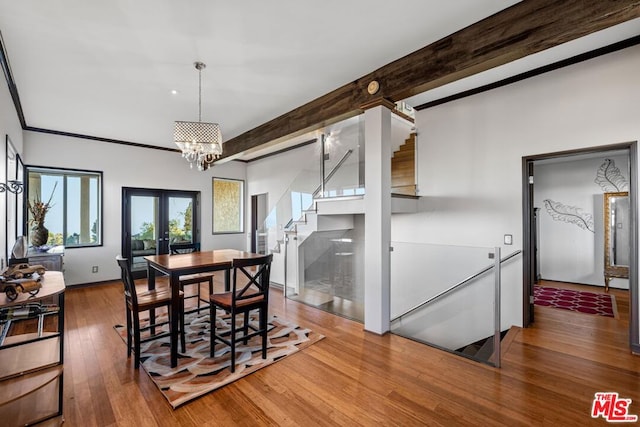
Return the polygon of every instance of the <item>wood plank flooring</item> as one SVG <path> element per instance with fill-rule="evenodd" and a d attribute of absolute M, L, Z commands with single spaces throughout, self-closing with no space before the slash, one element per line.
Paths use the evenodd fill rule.
<path fill-rule="evenodd" d="M 284 298 L 279 290 L 273 290 L 270 310 L 275 314 L 297 322 L 327 336 L 324 340 L 271 366 L 174 410 L 168 404 L 144 371 L 133 369 L 133 361 L 127 359 L 125 347 L 113 329 L 113 324 L 124 324 L 124 302 L 121 283 L 66 290 L 66 311 L 64 401 L 65 426 L 129 426 L 332 425 L 402 425 L 462 426 L 605 425 L 604 419 L 591 419 L 590 411 L 595 391 L 617 391 L 621 397 L 634 399 L 629 412 L 640 415 L 640 357 L 631 355 L 628 346 L 628 316 L 614 319 L 536 306 L 536 325 L 527 329 L 518 329 L 504 352 L 501 369 L 488 367 L 391 334 L 381 336 L 363 331 L 363 325 Z M 617 297 L 619 311 L 628 310 L 628 296 L 625 309 L 625 292 L 613 290 Z"/>

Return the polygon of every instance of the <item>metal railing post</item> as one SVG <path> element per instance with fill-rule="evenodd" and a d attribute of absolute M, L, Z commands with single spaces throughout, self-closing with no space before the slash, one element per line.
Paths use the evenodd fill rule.
<path fill-rule="evenodd" d="M 287 280 L 287 266 L 288 256 L 287 258 L 288 252 L 288 245 L 289 237 L 285 231 L 283 240 L 284 244 L 284 294 L 285 298 L 288 298 L 288 294 L 287 287 L 288 287 Z"/>
<path fill-rule="evenodd" d="M 321 141 L 321 154 L 320 158 L 321 164 L 320 163 L 321 183 L 321 192 L 322 196 L 320 197 L 325 197 L 325 136 L 326 135 L 322 134 Z"/>
<path fill-rule="evenodd" d="M 499 247 L 495 247 L 494 252 L 494 281 L 495 285 L 494 296 L 494 365 L 499 368 L 501 360 L 501 251 Z"/>

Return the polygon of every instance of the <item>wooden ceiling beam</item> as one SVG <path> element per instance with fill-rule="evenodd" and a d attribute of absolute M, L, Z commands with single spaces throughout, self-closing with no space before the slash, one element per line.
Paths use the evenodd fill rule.
<path fill-rule="evenodd" d="M 325 95 L 242 134 L 226 142 L 221 160 L 229 160 L 262 146 L 305 133 L 359 114 L 362 106 L 374 102 L 376 98 L 383 98 L 395 102 L 437 87 L 510 62 L 627 21 L 640 17 L 640 0 L 525 0 L 376 70 Z M 379 83 L 379 91 L 372 96 L 366 88 L 373 79 Z"/>

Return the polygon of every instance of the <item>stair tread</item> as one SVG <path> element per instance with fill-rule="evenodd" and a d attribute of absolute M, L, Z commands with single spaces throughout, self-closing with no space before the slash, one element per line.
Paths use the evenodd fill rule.
<path fill-rule="evenodd" d="M 399 169 L 392 171 L 392 176 L 406 176 L 410 175 L 413 176 L 414 174 L 414 168 L 402 168 L 404 169 Z"/>
<path fill-rule="evenodd" d="M 392 161 L 392 173 L 393 171 L 402 170 L 414 170 L 415 168 L 415 164 L 413 159 L 409 159 L 401 161 L 395 160 L 397 161 Z"/>

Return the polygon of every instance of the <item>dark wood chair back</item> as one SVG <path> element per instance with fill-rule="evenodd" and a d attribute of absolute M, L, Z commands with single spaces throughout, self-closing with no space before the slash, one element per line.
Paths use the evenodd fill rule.
<path fill-rule="evenodd" d="M 232 263 L 233 272 L 232 287 L 232 306 L 244 305 L 253 301 L 262 303 L 261 305 L 268 305 L 268 301 L 271 263 L 273 255 L 269 254 L 261 257 L 251 258 L 234 259 Z"/>
<path fill-rule="evenodd" d="M 230 371 L 235 373 L 235 364 L 236 344 L 240 341 L 246 345 L 249 339 L 255 336 L 260 336 L 262 343 L 261 347 L 263 360 L 267 355 L 268 313 L 268 302 L 271 262 L 274 255 L 271 254 L 253 258 L 233 259 L 232 264 L 232 288 L 230 292 L 210 295 L 210 303 L 211 335 L 210 344 L 210 357 L 215 357 L 215 349 L 216 341 L 220 341 L 230 347 Z M 216 332 L 216 306 L 231 314 L 230 322 L 231 326 L 229 334 Z M 250 311 L 258 310 L 259 324 L 257 328 L 249 322 Z M 241 327 L 236 326 L 236 315 L 244 313 L 244 321 Z"/>
<path fill-rule="evenodd" d="M 135 369 L 139 368 L 141 353 L 141 343 L 169 335 L 169 331 L 155 333 L 157 327 L 170 323 L 170 321 L 156 322 L 155 309 L 165 307 L 170 316 L 172 300 L 171 290 L 167 288 L 145 290 L 138 293 L 128 259 L 118 255 L 116 260 L 121 270 L 121 278 L 124 285 L 127 331 L 127 352 L 128 358 L 133 351 L 135 357 L 134 364 Z M 178 301 L 180 314 L 178 320 L 181 345 L 183 352 L 186 346 L 184 331 L 184 294 L 180 292 Z M 149 311 L 149 322 L 147 326 L 141 326 L 140 312 Z M 150 330 L 150 336 L 143 338 L 141 337 L 141 330 Z"/>
<path fill-rule="evenodd" d="M 174 243 L 169 245 L 170 254 L 178 254 L 198 252 L 200 251 L 200 242 L 192 242 L 190 243 Z"/>
<path fill-rule="evenodd" d="M 126 301 L 130 308 L 131 309 L 137 309 L 138 305 L 137 296 L 134 279 L 131 271 L 128 259 L 119 255 L 115 258 L 121 270 L 121 278 L 124 285 L 124 292 Z"/>

